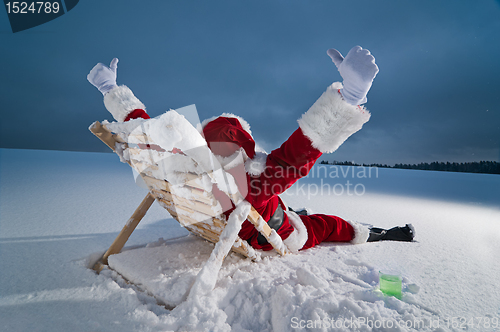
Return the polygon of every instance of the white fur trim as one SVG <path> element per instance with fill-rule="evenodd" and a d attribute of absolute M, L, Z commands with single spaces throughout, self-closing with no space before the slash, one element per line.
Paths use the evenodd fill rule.
<path fill-rule="evenodd" d="M 249 159 L 245 161 L 245 169 L 247 173 L 253 176 L 258 176 L 264 172 L 266 167 L 267 155 L 266 153 L 260 152 L 256 152 L 254 157 L 253 159 Z"/>
<path fill-rule="evenodd" d="M 368 227 L 359 223 L 347 220 L 347 221 L 354 229 L 354 233 L 355 231 L 354 237 L 350 242 L 353 244 L 359 244 L 367 242 L 369 235 L 370 231 Z"/>
<path fill-rule="evenodd" d="M 413 238 L 417 237 L 416 236 L 416 232 L 414 226 L 411 224 L 407 224 L 408 226 L 411 230 L 413 234 Z"/>
<path fill-rule="evenodd" d="M 219 116 L 215 116 L 205 120 L 201 122 L 201 130 L 202 128 L 201 133 L 203 129 L 208 123 L 220 117 L 235 118 L 239 121 L 243 129 L 253 138 L 252 133 L 250 129 L 250 126 L 247 121 L 240 117 L 231 113 L 224 113 Z"/>
<path fill-rule="evenodd" d="M 298 121 L 299 125 L 303 132 L 311 141 L 313 146 L 323 153 L 330 153 L 334 151 L 350 136 L 362 128 L 362 125 L 368 121 L 370 117 L 370 113 L 364 107 L 349 105 L 337 91 L 342 88 L 342 83 L 333 83 Z"/>
<path fill-rule="evenodd" d="M 141 109 L 145 110 L 145 106 L 133 93 L 126 85 L 122 85 L 114 88 L 104 95 L 104 104 L 108 111 L 112 114 L 116 121 L 121 122 L 125 120 L 129 113 L 136 109 Z"/>
<path fill-rule="evenodd" d="M 283 242 L 291 252 L 296 252 L 302 248 L 305 244 L 308 238 L 308 233 L 306 228 L 304 224 L 298 215 L 292 211 L 284 211 L 288 216 L 289 221 L 292 226 L 294 230 Z"/>

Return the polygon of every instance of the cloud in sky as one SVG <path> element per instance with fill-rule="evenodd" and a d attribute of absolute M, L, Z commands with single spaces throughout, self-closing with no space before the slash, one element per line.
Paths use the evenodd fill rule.
<path fill-rule="evenodd" d="M 346 54 L 352 46 L 359 45 L 369 49 L 376 58 L 380 71 L 369 94 L 366 106 L 372 113 L 372 119 L 334 154 L 323 156 L 327 160 L 353 160 L 357 162 L 405 163 L 436 160 L 445 161 L 500 160 L 500 65 L 500 6 L 497 1 L 468 2 L 400 1 L 188 1 L 149 2 L 88 0 L 80 3 L 69 13 L 44 25 L 15 34 L 11 34 L 6 14 L 0 16 L 2 74 L 0 84 L 2 106 L 1 147 L 94 151 L 105 151 L 105 147 L 88 132 L 88 125 L 95 120 L 111 119 L 104 107 L 100 93 L 86 81 L 86 75 L 97 62 L 108 63 L 114 57 L 118 57 L 118 83 L 128 85 L 146 105 L 150 115 L 155 116 L 169 109 L 195 103 L 202 119 L 228 111 L 243 116 L 252 126 L 254 136 L 268 151 L 278 146 L 298 127 L 296 121 L 331 83 L 342 79 L 325 51 L 333 46 Z"/>

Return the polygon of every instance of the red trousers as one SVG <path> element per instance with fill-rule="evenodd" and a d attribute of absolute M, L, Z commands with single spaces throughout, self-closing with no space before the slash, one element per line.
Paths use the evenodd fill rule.
<path fill-rule="evenodd" d="M 306 228 L 308 233 L 308 239 L 301 250 L 310 248 L 322 242 L 350 242 L 354 237 L 354 228 L 346 221 L 339 217 L 329 215 L 317 214 L 305 216 L 299 215 Z"/>

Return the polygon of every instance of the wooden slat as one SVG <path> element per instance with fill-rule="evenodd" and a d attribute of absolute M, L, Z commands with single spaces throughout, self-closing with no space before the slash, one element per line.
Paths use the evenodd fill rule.
<path fill-rule="evenodd" d="M 153 189 L 167 191 L 167 192 L 171 192 L 170 185 L 166 180 L 153 178 L 145 174 L 141 174 L 141 176 L 145 182 L 149 187 Z"/>
<path fill-rule="evenodd" d="M 190 216 L 183 213 L 178 213 L 177 210 L 178 210 L 176 206 L 171 206 L 165 205 L 170 214 L 177 220 L 181 223 L 181 225 L 185 227 L 189 225 L 207 224 L 206 228 L 210 228 L 210 224 L 217 228 L 222 229 L 225 227 L 225 222 L 217 218 L 207 216 L 207 222 L 203 221 L 200 221 L 190 217 Z M 165 201 L 160 200 L 159 202 L 165 204 Z"/>
<path fill-rule="evenodd" d="M 235 244 L 232 248 L 232 250 L 236 252 L 254 260 L 258 257 L 254 255 L 250 255 L 249 244 L 245 241 L 238 237 L 238 238 L 235 243 Z"/>
<path fill-rule="evenodd" d="M 232 246 L 231 250 L 248 258 L 250 258 L 254 259 L 257 257 L 252 257 L 249 253 L 248 246 L 245 242 L 238 237 L 235 243 L 236 245 Z M 186 227 L 189 231 L 201 237 L 206 240 L 215 244 L 219 241 L 219 236 L 214 236 L 213 233 L 203 232 L 201 232 L 198 228 L 194 228 L 194 227 L 189 226 L 187 227 Z"/>
<path fill-rule="evenodd" d="M 171 194 L 172 192 L 171 186 L 166 180 L 162 180 L 151 177 L 145 174 L 141 174 L 142 177 L 147 185 L 152 189 L 165 191 Z M 217 201 L 214 196 L 200 189 L 191 187 L 192 186 L 186 186 L 186 189 L 189 189 L 194 197 L 193 198 L 198 201 L 204 203 L 208 205 L 215 205 Z"/>
<path fill-rule="evenodd" d="M 152 194 L 158 199 L 162 201 L 172 202 L 174 204 L 175 208 L 184 210 L 190 213 L 198 212 L 199 213 L 207 216 L 207 220 L 212 217 L 216 217 L 220 214 L 217 213 L 209 206 L 203 203 L 197 201 L 184 199 L 185 198 L 174 197 L 173 200 L 168 199 L 164 196 L 162 196 L 164 192 L 159 192 L 152 189 Z"/>
<path fill-rule="evenodd" d="M 181 223 L 185 227 L 191 226 L 196 227 L 202 227 L 212 232 L 211 225 L 215 226 L 216 228 L 223 229 L 226 224 L 225 220 L 217 218 L 206 219 L 210 222 L 201 222 L 192 218 L 187 215 L 181 213 L 177 213 L 173 205 L 168 206 L 164 200 L 159 202 L 165 204 L 165 207 L 173 217 Z"/>
<path fill-rule="evenodd" d="M 177 174 L 184 177 L 184 185 L 202 190 L 206 189 L 197 181 L 202 182 L 202 175 L 198 174 L 190 173 L 179 173 Z"/>
<path fill-rule="evenodd" d="M 200 194 L 193 191 L 191 192 L 192 196 L 188 198 L 183 198 L 185 199 L 189 199 L 189 204 L 190 202 L 195 203 L 193 202 L 204 204 L 210 207 L 214 207 L 217 206 L 217 201 L 214 197 L 210 198 Z M 159 191 L 157 190 L 158 194 L 160 194 L 160 192 L 164 194 L 166 199 L 171 200 L 175 198 L 179 198 L 180 197 L 176 195 L 171 192 L 164 190 Z M 191 189 L 189 188 L 184 188 L 187 189 Z"/>
<path fill-rule="evenodd" d="M 202 228 L 203 224 L 194 224 L 186 226 L 187 228 L 196 229 L 200 234 L 204 234 L 207 236 L 211 237 L 215 242 L 219 241 L 220 234 L 213 231 L 209 229 L 203 227 Z"/>
<path fill-rule="evenodd" d="M 153 172 L 157 171 L 159 170 L 158 166 L 138 161 L 134 159 L 131 159 L 130 162 L 131 166 L 139 173 L 143 173 L 149 175 L 149 176 L 153 176 Z"/>
<path fill-rule="evenodd" d="M 129 154 L 134 158 L 140 160 L 139 156 L 140 156 L 144 155 L 144 152 L 150 153 L 152 154 L 147 156 L 151 159 L 148 160 L 153 160 L 153 157 L 156 158 L 154 161 L 155 164 L 159 161 L 172 156 L 172 154 L 164 151 L 160 151 L 152 149 L 146 148 L 141 148 L 138 146 L 129 144 Z M 156 145 L 152 145 L 154 146 L 160 148 Z"/>
<path fill-rule="evenodd" d="M 122 143 L 121 140 L 118 140 L 117 136 L 113 134 L 98 121 L 97 121 L 92 124 L 90 128 L 89 128 L 91 132 L 107 145 L 112 151 L 116 152 L 115 147 L 117 142 Z"/>
<path fill-rule="evenodd" d="M 260 214 L 254 209 L 253 205 L 247 219 L 258 229 L 262 227 L 262 231 L 259 231 L 280 255 L 284 255 L 290 253 L 286 247 L 283 243 L 280 237 L 278 237 L 278 243 L 276 243 L 270 239 L 271 229 L 267 223 L 262 218 Z M 280 248 L 284 248 L 283 250 Z"/>
<path fill-rule="evenodd" d="M 204 191 L 200 189 L 188 186 L 185 186 L 186 189 L 190 189 L 193 196 L 195 200 L 211 205 L 216 205 L 218 201 L 217 200 L 213 194 L 206 191 Z"/>
<path fill-rule="evenodd" d="M 206 211 L 210 213 L 203 212 L 211 215 L 216 216 L 220 213 L 215 213 L 213 210 L 217 208 L 218 204 L 217 200 L 215 198 L 211 199 L 207 197 L 199 195 L 192 194 L 192 197 L 182 197 L 175 194 L 175 191 L 171 192 L 163 190 L 150 189 L 157 195 L 162 195 L 167 200 L 173 201 L 174 203 L 189 207 L 193 206 L 196 211 L 196 206 L 205 205 L 200 207 L 204 211 L 207 209 L 211 209 Z"/>
<path fill-rule="evenodd" d="M 259 224 L 259 219 L 262 218 L 258 212 L 252 207 L 250 212 L 248 218 L 249 221 L 256 226 L 260 225 Z M 271 229 L 267 223 L 265 222 L 263 223 L 261 223 L 263 227 L 263 232 L 261 232 L 265 237 L 267 240 L 271 234 Z"/>

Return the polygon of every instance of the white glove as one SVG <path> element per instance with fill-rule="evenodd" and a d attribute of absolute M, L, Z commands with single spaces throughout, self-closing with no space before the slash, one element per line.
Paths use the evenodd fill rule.
<path fill-rule="evenodd" d="M 341 89 L 341 93 L 345 101 L 352 105 L 360 105 L 367 102 L 366 96 L 379 69 L 375 63 L 375 59 L 367 49 L 363 49 L 359 46 L 354 46 L 349 52 L 345 58 L 344 58 L 340 52 L 335 49 L 330 49 L 326 52 L 331 58 L 337 67 L 343 79 L 343 89 Z"/>
<path fill-rule="evenodd" d="M 111 90 L 117 86 L 116 82 L 117 76 L 117 64 L 119 60 L 115 57 L 111 62 L 109 68 L 102 63 L 98 63 L 90 72 L 87 77 L 87 80 L 92 84 L 104 95 Z"/>

